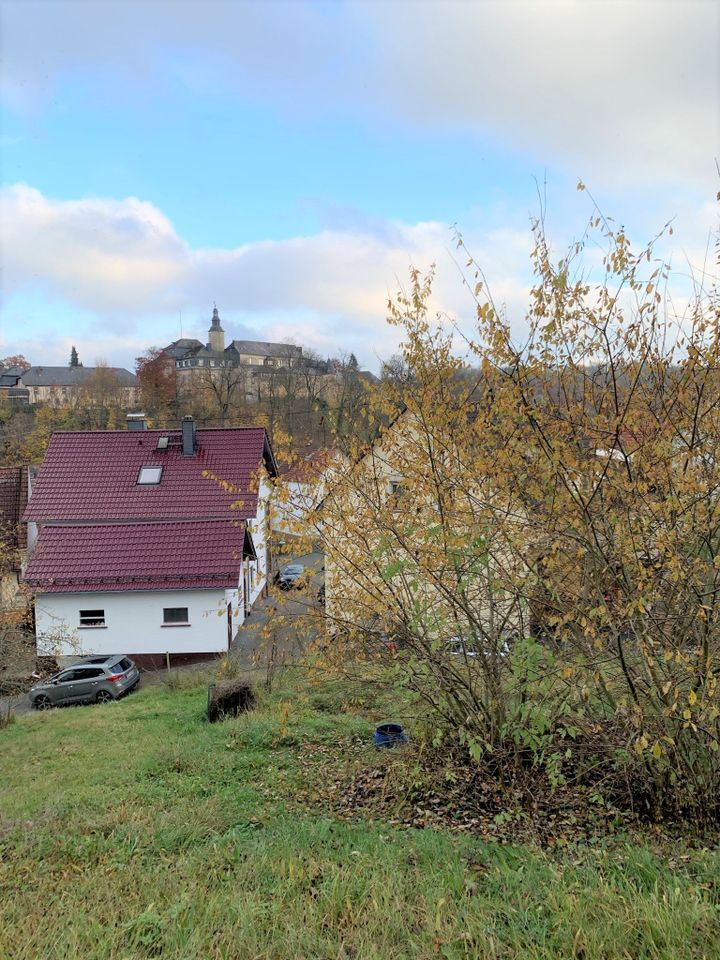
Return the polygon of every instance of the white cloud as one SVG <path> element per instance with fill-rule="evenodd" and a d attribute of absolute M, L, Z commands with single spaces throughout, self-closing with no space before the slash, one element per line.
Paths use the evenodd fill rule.
<path fill-rule="evenodd" d="M 25 350 L 46 362 L 67 356 L 71 340 L 86 356 L 129 365 L 145 346 L 163 344 L 177 337 L 181 310 L 185 334 L 204 338 L 213 301 L 218 303 L 228 336 L 279 340 L 290 338 L 325 355 L 352 349 L 367 365 L 397 349 L 398 331 L 386 324 L 386 300 L 407 284 L 411 265 L 423 272 L 437 264 L 432 308 L 458 319 L 463 326 L 472 325 L 472 302 L 458 275 L 465 270 L 465 253 L 455 250 L 450 225 L 434 222 L 417 223 L 358 221 L 356 225 L 278 241 L 263 241 L 229 249 L 193 249 L 179 236 L 170 220 L 154 204 L 135 198 L 115 200 L 99 198 L 66 201 L 52 200 L 30 186 L 16 185 L 0 191 L 0 236 L 3 250 L 5 307 L 0 340 L 7 354 Z M 524 217 L 506 209 L 499 218 L 475 209 L 468 217 L 465 242 L 487 277 L 496 304 L 504 304 L 517 335 L 522 333 L 529 286 L 531 235 Z M 663 251 L 681 271 L 703 265 L 705 239 L 717 216 L 710 205 L 686 208 L 675 224 L 677 234 L 663 243 Z M 550 229 L 559 251 L 573 238 L 571 232 Z M 34 297 L 37 304 L 25 320 L 19 310 Z M 578 228 L 590 211 L 586 197 Z"/>
<path fill-rule="evenodd" d="M 295 340 L 325 353 L 351 348 L 368 363 L 395 350 L 397 335 L 385 322 L 387 299 L 407 283 L 410 265 L 426 272 L 434 262 L 439 266 L 433 307 L 454 314 L 467 312 L 470 304 L 458 281 L 450 227 L 440 223 L 392 223 L 345 230 L 328 230 L 309 236 L 250 244 L 233 249 L 192 249 L 179 237 L 169 219 L 153 204 L 133 198 L 114 200 L 96 198 L 68 201 L 51 200 L 34 188 L 17 184 L 0 192 L 6 311 L 5 329 L 16 313 L 6 305 L 19 297 L 41 295 L 48 306 L 46 320 L 36 319 L 35 324 L 55 331 L 52 302 L 59 303 L 63 326 L 71 306 L 96 320 L 79 324 L 106 338 L 113 357 L 119 353 L 118 337 L 127 336 L 136 342 L 144 329 L 149 343 L 175 338 L 179 312 L 184 313 L 186 334 L 203 337 L 213 299 L 219 304 L 229 335 Z M 495 278 L 496 295 L 521 310 L 527 272 L 528 234 L 503 228 L 477 237 L 477 252 Z M 56 349 L 64 355 L 68 346 L 61 335 Z"/>
<path fill-rule="evenodd" d="M 24 0 L 3 5 L 3 88 L 10 103 L 25 110 L 36 107 L 65 81 L 81 81 L 88 94 L 138 102 L 177 85 L 196 94 L 233 93 L 300 116 L 351 112 L 369 125 L 392 124 L 438 133 L 450 128 L 474 131 L 492 142 L 528 153 L 538 168 L 548 164 L 592 180 L 597 186 L 683 180 L 705 190 L 715 182 L 713 160 L 720 137 L 717 97 L 720 74 L 720 6 L 712 0 L 639 0 L 620 2 L 586 0 L 484 0 L 480 2 L 337 2 L 333 4 L 154 1 L 130 4 Z"/>
<path fill-rule="evenodd" d="M 131 198 L 120 201 L 94 198 L 61 202 L 47 198 L 36 189 L 23 185 L 14 185 L 0 192 L 0 214 L 3 226 L 2 256 L 5 294 L 11 293 L 26 286 L 35 285 L 79 306 L 112 316 L 133 316 L 142 302 L 145 313 L 173 305 L 176 298 L 175 291 L 183 279 L 189 260 L 188 251 L 175 233 L 168 219 L 152 204 Z"/>

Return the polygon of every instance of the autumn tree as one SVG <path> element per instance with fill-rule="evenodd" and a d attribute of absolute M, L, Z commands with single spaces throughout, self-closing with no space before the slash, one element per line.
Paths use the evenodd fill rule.
<path fill-rule="evenodd" d="M 40 404 L 32 414 L 22 411 L 16 414 L 8 425 L 8 448 L 13 452 L 6 454 L 6 462 L 41 464 L 53 433 L 60 430 L 76 430 L 86 427 L 82 409 L 70 404 L 57 405 L 51 404 Z"/>
<path fill-rule="evenodd" d="M 367 435 L 365 420 L 368 396 L 363 379 L 360 374 L 358 362 L 354 354 L 344 355 L 335 362 L 336 374 L 336 386 L 332 400 L 332 410 L 333 428 L 336 438 L 343 443 L 347 442 L 351 444 L 354 437 Z"/>
<path fill-rule="evenodd" d="M 430 311 L 432 278 L 413 273 L 411 290 L 391 302 L 390 322 L 403 331 L 403 361 L 413 372 L 412 388 L 386 377 L 377 392 L 373 417 L 389 422 L 372 446 L 349 440 L 352 465 L 330 491 L 310 523 L 326 554 L 327 619 L 333 637 L 324 653 L 340 665 L 359 660 L 383 665 L 385 675 L 416 693 L 440 735 L 450 735 L 473 759 L 528 766 L 557 783 L 570 775 L 654 815 L 665 813 L 707 821 L 720 815 L 720 441 L 720 329 L 716 293 L 699 286 L 685 316 L 675 329 L 666 323 L 663 291 L 672 279 L 654 243 L 635 251 L 624 231 L 595 212 L 582 242 L 561 259 L 551 254 L 542 219 L 533 224 L 535 281 L 526 312 L 526 337 L 518 342 L 470 256 L 468 284 L 477 317 L 474 331 L 456 329 Z M 586 244 L 604 249 L 602 273 L 591 281 L 582 257 Z"/>
<path fill-rule="evenodd" d="M 27 681 L 35 665 L 34 636 L 30 628 L 30 604 L 18 582 L 21 560 L 18 529 L 4 521 L 0 526 L 0 697 L 5 698 L 5 705 L 0 707 L 0 729 L 10 723 L 14 704 L 27 688 Z"/>
<path fill-rule="evenodd" d="M 91 373 L 84 378 L 77 392 L 74 404 L 78 410 L 83 412 L 84 426 L 88 428 L 106 429 L 119 426 L 124 416 L 123 387 L 117 374 L 104 360 L 99 360 Z"/>
<path fill-rule="evenodd" d="M 22 355 L 12 355 L 7 357 L 0 359 L 0 370 L 18 369 L 23 370 L 28 370 L 31 366 L 30 362 Z"/>
<path fill-rule="evenodd" d="M 174 361 L 160 349 L 151 346 L 142 356 L 136 358 L 135 369 L 139 381 L 144 409 L 153 417 L 179 417 L 179 393 L 177 373 Z"/>

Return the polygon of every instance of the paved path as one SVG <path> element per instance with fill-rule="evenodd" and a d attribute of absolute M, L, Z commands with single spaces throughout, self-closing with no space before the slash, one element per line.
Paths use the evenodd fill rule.
<path fill-rule="evenodd" d="M 311 573 L 311 585 L 305 591 L 271 591 L 269 596 L 258 601 L 243 625 L 238 629 L 231 648 L 231 654 L 236 656 L 242 666 L 248 669 L 267 664 L 267 657 L 274 640 L 277 656 L 286 661 L 302 653 L 306 643 L 305 632 L 307 609 L 314 605 L 317 591 L 323 580 L 324 558 L 319 552 L 288 559 L 282 566 L 296 562 L 303 563 Z"/>

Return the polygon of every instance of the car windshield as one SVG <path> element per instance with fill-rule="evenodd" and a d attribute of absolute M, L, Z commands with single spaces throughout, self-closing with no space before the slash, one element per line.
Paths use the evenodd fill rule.
<path fill-rule="evenodd" d="M 284 570 L 284 575 L 299 575 L 304 569 L 303 565 L 288 565 Z"/>

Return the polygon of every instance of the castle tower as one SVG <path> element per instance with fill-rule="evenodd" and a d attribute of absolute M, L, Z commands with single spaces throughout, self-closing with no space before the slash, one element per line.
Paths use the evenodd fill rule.
<path fill-rule="evenodd" d="M 225 339 L 223 330 L 216 305 L 213 310 L 211 325 L 208 332 L 209 340 L 209 347 L 212 351 L 219 352 L 223 352 L 225 348 Z"/>

